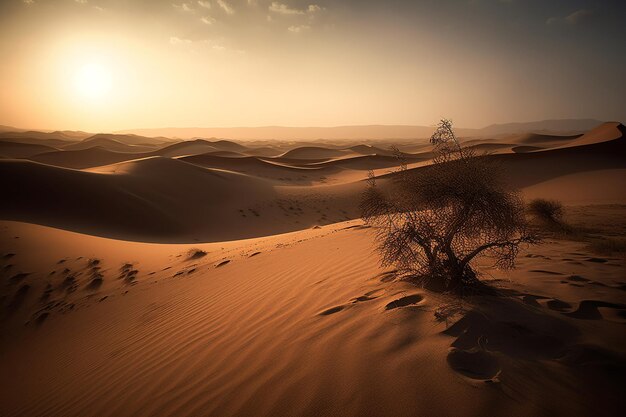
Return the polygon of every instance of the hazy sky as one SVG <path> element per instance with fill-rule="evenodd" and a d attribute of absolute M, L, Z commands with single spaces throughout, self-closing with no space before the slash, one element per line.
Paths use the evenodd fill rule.
<path fill-rule="evenodd" d="M 308 0 L 206 0 L 202 1 L 120 0 L 1 0 L 0 5 L 0 124 L 29 128 L 74 129 L 101 131 L 146 127 L 187 126 L 325 126 L 359 124 L 432 124 L 443 116 L 452 118 L 459 127 L 481 127 L 491 123 L 559 118 L 591 118 L 626 121 L 626 1 L 618 0 Z"/>

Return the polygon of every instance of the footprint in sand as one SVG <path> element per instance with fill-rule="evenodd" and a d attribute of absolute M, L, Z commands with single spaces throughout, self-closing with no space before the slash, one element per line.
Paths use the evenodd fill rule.
<path fill-rule="evenodd" d="M 92 291 L 96 291 L 101 287 L 103 283 L 103 279 L 102 274 L 98 276 L 93 278 L 89 283 L 86 288 Z"/>
<path fill-rule="evenodd" d="M 131 263 L 125 263 L 120 269 L 120 274 L 119 279 L 123 279 L 127 284 L 135 284 L 136 282 L 137 275 L 139 271 L 133 268 L 133 264 Z"/>
<path fill-rule="evenodd" d="M 578 275 L 571 275 L 571 276 L 567 278 L 567 280 L 577 282 L 589 282 L 590 280 Z"/>
<path fill-rule="evenodd" d="M 341 305 L 332 307 L 324 310 L 316 315 L 324 316 L 333 314 L 343 310 L 349 307 L 353 304 L 370 301 L 376 299 L 380 297 L 379 295 L 374 295 L 382 291 L 381 289 L 377 289 L 364 293 L 366 294 L 351 299 L 349 304 Z M 318 282 L 323 282 L 323 280 Z"/>
<path fill-rule="evenodd" d="M 545 270 L 530 270 L 530 272 L 537 273 L 539 273 L 551 275 L 564 275 L 563 273 L 551 271 Z"/>
<path fill-rule="evenodd" d="M 18 273 L 14 275 L 9 280 L 11 284 L 15 284 L 22 281 L 23 280 L 31 274 L 29 273 Z"/>
<path fill-rule="evenodd" d="M 558 299 L 552 299 L 546 302 L 547 307 L 551 309 L 552 310 L 562 312 L 566 311 L 572 308 L 572 305 L 568 303 Z"/>
<path fill-rule="evenodd" d="M 541 304 L 537 301 L 540 300 L 544 300 L 548 299 L 548 297 L 529 294 L 524 294 L 522 298 L 522 300 L 525 304 L 530 305 L 536 307 L 541 307 Z"/>
<path fill-rule="evenodd" d="M 40 298 L 40 302 L 44 303 L 48 301 L 54 289 L 51 283 L 47 283 L 47 284 Z"/>
<path fill-rule="evenodd" d="M 333 314 L 343 310 L 347 307 L 345 306 L 342 305 L 338 306 L 332 307 L 323 311 L 317 314 L 323 316 L 324 316 Z"/>
<path fill-rule="evenodd" d="M 380 281 L 385 283 L 390 282 L 396 279 L 397 270 L 389 270 L 391 271 L 386 271 L 379 274 L 374 277 L 373 279 L 379 279 Z"/>
<path fill-rule="evenodd" d="M 604 263 L 608 262 L 608 260 L 603 258 L 591 257 L 586 259 L 587 262 L 598 263 Z"/>
<path fill-rule="evenodd" d="M 9 314 L 15 312 L 23 303 L 31 287 L 27 284 L 24 284 L 17 290 L 7 308 Z"/>
<path fill-rule="evenodd" d="M 626 311 L 626 305 L 607 302 L 595 300 L 585 300 L 581 301 L 577 310 L 568 313 L 564 313 L 566 316 L 578 319 L 589 320 L 600 320 L 604 318 L 598 309 L 599 308 L 604 308 L 615 309 L 621 312 Z"/>
<path fill-rule="evenodd" d="M 43 312 L 45 313 L 40 314 L 35 321 L 35 322 L 37 326 L 41 326 L 44 322 L 49 316 L 49 313 L 47 312 Z"/>
<path fill-rule="evenodd" d="M 352 303 L 364 302 L 373 300 L 379 297 L 375 296 L 370 296 L 364 295 L 362 296 L 356 297 L 351 300 Z"/>
<path fill-rule="evenodd" d="M 376 289 L 371 291 L 370 291 L 361 296 L 356 297 L 351 299 L 350 301 L 352 304 L 369 301 L 376 299 L 380 297 L 380 295 L 374 295 L 379 293 L 383 290 L 381 289 Z"/>
<path fill-rule="evenodd" d="M 389 303 L 385 306 L 385 310 L 389 310 L 409 306 L 414 305 L 419 303 L 425 298 L 419 294 L 413 294 L 395 300 Z"/>
<path fill-rule="evenodd" d="M 199 259 L 207 255 L 207 252 L 199 249 L 191 249 L 188 254 L 189 254 L 188 258 L 186 259 L 190 260 L 194 260 Z"/>

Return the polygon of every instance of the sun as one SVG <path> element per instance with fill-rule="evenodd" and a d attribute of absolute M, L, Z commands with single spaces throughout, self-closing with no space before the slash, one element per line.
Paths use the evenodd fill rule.
<path fill-rule="evenodd" d="M 78 94 L 86 98 L 93 99 L 100 99 L 106 96 L 112 88 L 112 79 L 110 71 L 104 66 L 97 63 L 91 62 L 79 67 L 75 75 L 75 86 Z"/>

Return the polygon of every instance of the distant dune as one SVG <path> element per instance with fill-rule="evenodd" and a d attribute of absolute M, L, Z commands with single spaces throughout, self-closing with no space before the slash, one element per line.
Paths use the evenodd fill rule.
<path fill-rule="evenodd" d="M 34 161 L 50 165 L 61 167 L 79 169 L 83 169 L 135 159 L 146 156 L 140 153 L 124 152 L 118 152 L 106 149 L 101 146 L 94 146 L 85 149 L 75 150 L 60 150 L 36 154 L 29 158 Z"/>
<path fill-rule="evenodd" d="M 239 215 L 238 210 L 248 208 L 246 201 L 271 197 L 273 193 L 271 187 L 260 180 L 236 173 L 206 169 L 180 161 L 164 158 L 154 157 L 101 167 L 98 172 L 87 172 L 53 167 L 26 161 L 0 161 L 0 182 L 6 195 L 11 197 L 2 204 L 1 214 L 3 218 L 26 221 L 106 236 L 144 240 L 167 239 L 193 240 L 193 236 L 217 239 L 254 234 L 253 230 L 238 230 L 230 226 Z"/>
<path fill-rule="evenodd" d="M 82 141 L 65 146 L 65 149 L 70 150 L 82 150 L 98 146 L 116 152 L 146 152 L 154 149 L 154 145 L 161 145 L 166 142 L 161 140 L 136 136 L 134 135 L 119 135 L 97 134 L 82 140 Z"/>
<path fill-rule="evenodd" d="M 53 152 L 58 150 L 50 146 L 39 144 L 23 143 L 0 140 L 0 157 L 9 158 L 17 158 L 19 159 L 32 157 L 32 156 L 47 152 Z"/>
<path fill-rule="evenodd" d="M 554 119 L 531 122 L 494 124 L 481 129 L 481 135 L 496 135 L 531 132 L 535 133 L 552 132 L 564 135 L 575 133 L 584 132 L 589 130 L 603 123 L 602 121 L 591 119 Z"/>
<path fill-rule="evenodd" d="M 342 150 L 332 149 L 320 147 L 299 147 L 301 148 L 296 148 L 284 153 L 281 157 L 285 158 L 298 159 L 310 160 L 311 159 L 327 159 L 346 156 L 350 155 L 353 152 Z"/>
<path fill-rule="evenodd" d="M 384 185 L 400 161 L 388 151 L 371 145 L 352 145 L 302 146 L 300 141 L 277 157 L 246 156 L 257 148 L 226 141 L 193 140 L 174 143 L 163 142 L 150 145 L 127 144 L 116 139 L 142 143 L 144 138 L 96 135 L 57 151 L 47 146 L 2 142 L 7 152 L 0 164 L 0 184 L 5 191 L 0 213 L 3 218 L 47 225 L 103 236 L 150 241 L 214 241 L 275 234 L 358 217 L 358 202 L 368 170 L 374 170 Z M 620 123 L 605 123 L 580 136 L 565 136 L 526 134 L 510 138 L 506 143 L 485 139 L 468 140 L 465 144 L 498 160 L 511 184 L 521 189 L 531 197 L 557 195 L 566 202 L 586 201 L 619 202 L 626 200 L 618 191 L 622 177 L 621 170 L 626 168 L 624 128 Z M 411 170 L 425 169 L 433 155 L 429 148 L 420 146 L 421 151 L 402 156 Z M 599 178 L 597 171 L 605 172 L 606 191 L 583 178 Z M 40 164 L 9 158 L 27 158 Z"/>

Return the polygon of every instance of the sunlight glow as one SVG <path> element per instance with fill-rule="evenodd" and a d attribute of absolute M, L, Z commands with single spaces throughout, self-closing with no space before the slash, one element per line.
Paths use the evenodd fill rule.
<path fill-rule="evenodd" d="M 93 62 L 84 65 L 78 69 L 75 75 L 75 85 L 78 93 L 82 96 L 91 99 L 102 99 L 111 90 L 112 84 L 112 78 L 110 72 L 103 66 Z"/>

